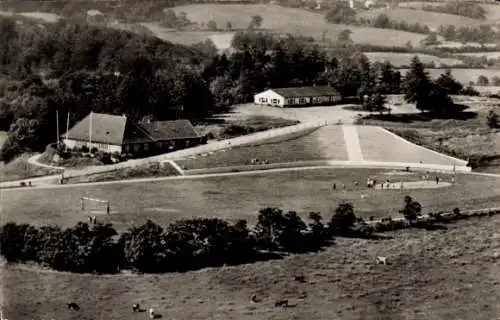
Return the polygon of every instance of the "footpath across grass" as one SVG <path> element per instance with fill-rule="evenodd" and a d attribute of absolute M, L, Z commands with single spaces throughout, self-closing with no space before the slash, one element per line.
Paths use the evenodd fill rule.
<path fill-rule="evenodd" d="M 1 182 L 18 180 L 37 177 L 55 174 L 61 173 L 63 170 L 52 169 L 44 167 L 33 165 L 27 162 L 27 161 L 31 155 L 29 154 L 25 154 L 7 164 L 0 163 L 0 180 Z"/>

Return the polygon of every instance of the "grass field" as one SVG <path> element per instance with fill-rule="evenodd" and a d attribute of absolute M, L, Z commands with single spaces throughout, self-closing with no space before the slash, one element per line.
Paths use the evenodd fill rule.
<path fill-rule="evenodd" d="M 418 56 L 421 62 L 425 64 L 433 62 L 437 64 L 445 64 L 449 66 L 458 65 L 463 63 L 460 59 L 445 58 L 441 58 L 436 56 L 425 54 L 407 53 L 385 52 L 366 52 L 364 53 L 372 62 L 383 62 L 388 61 L 392 63 L 395 67 L 403 66 L 407 66 L 411 64 L 411 60 L 414 56 Z"/>
<path fill-rule="evenodd" d="M 231 22 L 234 29 L 246 29 L 248 26 L 253 15 L 261 15 L 263 19 L 262 27 L 260 28 L 281 33 L 290 33 L 296 35 L 311 36 L 315 38 L 320 38 L 325 30 L 326 32 L 325 37 L 336 40 L 339 33 L 344 29 L 349 29 L 352 31 L 351 38 L 356 42 L 360 43 L 377 44 L 384 43 L 388 45 L 403 45 L 409 41 L 415 45 L 426 36 L 418 34 L 394 30 L 385 30 L 373 28 L 330 24 L 326 22 L 321 14 L 306 11 L 301 9 L 287 8 L 275 5 L 265 4 L 250 5 L 242 4 L 197 4 L 175 7 L 173 9 L 176 13 L 185 12 L 190 20 L 200 23 L 206 23 L 211 20 L 215 20 L 217 24 L 220 28 L 225 28 L 227 22 Z M 166 33 L 162 33 L 166 37 Z"/>
<path fill-rule="evenodd" d="M 369 161 L 407 162 L 417 162 L 421 161 L 425 164 L 453 165 L 454 160 L 442 155 L 412 145 L 401 139 L 396 138 L 390 133 L 378 127 L 362 126 L 358 126 L 358 133 L 364 160 Z"/>
<path fill-rule="evenodd" d="M 443 210 L 450 210 L 455 207 L 468 208 L 500 206 L 500 184 L 498 179 L 490 177 L 457 175 L 457 183 L 451 187 L 437 190 L 429 189 L 420 189 L 408 190 L 402 193 L 398 190 L 368 190 L 364 185 L 369 176 L 379 181 L 390 179 L 394 181 L 413 181 L 421 179 L 420 174 L 402 176 L 400 172 L 375 169 L 316 169 L 303 171 L 262 172 L 250 175 L 240 175 L 182 180 L 170 180 L 129 184 L 116 184 L 85 186 L 74 186 L 62 189 L 35 189 L 20 191 L 2 191 L 2 222 L 8 221 L 27 222 L 38 225 L 53 223 L 67 227 L 84 220 L 91 213 L 80 210 L 80 200 L 83 196 L 110 200 L 111 215 L 97 215 L 100 221 L 113 223 L 120 232 L 130 226 L 145 222 L 149 218 L 163 225 L 179 219 L 197 216 L 219 217 L 233 221 L 242 218 L 255 223 L 258 210 L 268 206 L 281 207 L 286 210 L 295 210 L 305 218 L 310 211 L 318 211 L 328 218 L 340 201 L 348 201 L 354 204 L 359 215 L 364 217 L 389 215 L 398 216 L 398 211 L 402 205 L 402 199 L 406 192 L 422 203 L 424 211 Z M 337 183 L 339 190 L 332 192 L 332 183 Z M 450 180 L 450 176 L 442 175 L 443 182 Z M 355 179 L 361 183 L 359 187 L 354 186 Z M 342 183 L 346 184 L 346 191 L 340 187 Z M 102 213 L 105 208 L 93 208 Z"/>
<path fill-rule="evenodd" d="M 496 59 L 500 58 L 500 52 L 471 52 L 467 53 L 461 53 L 458 55 L 471 56 L 476 57 L 480 57 L 484 56 L 488 58 L 489 59 Z"/>
<path fill-rule="evenodd" d="M 267 160 L 271 163 L 280 163 L 315 160 L 347 160 L 347 155 L 341 126 L 327 126 L 319 129 L 302 137 L 282 142 L 272 143 L 262 145 L 237 147 L 223 152 L 218 152 L 214 154 L 194 159 L 188 159 L 177 161 L 178 164 L 189 169 L 196 169 L 229 166 L 246 165 L 250 164 L 251 159 L 255 158 L 261 161 Z"/>
<path fill-rule="evenodd" d="M 418 140 L 420 145 L 442 152 L 452 152 L 455 154 L 460 154 L 462 159 L 472 156 L 485 156 L 492 157 L 500 155 L 500 131 L 496 130 L 490 130 L 486 125 L 486 118 L 489 111 L 498 109 L 498 104 L 497 100 L 478 97 L 454 97 L 455 103 L 462 103 L 468 105 L 472 111 L 476 113 L 476 116 L 460 119 L 451 119 L 415 120 L 403 122 L 374 120 L 362 120 L 363 124 L 382 126 L 398 132 L 400 135 L 413 137 Z M 500 165 L 495 162 L 483 164 L 483 168 L 477 170 L 500 173 Z"/>
<path fill-rule="evenodd" d="M 374 19 L 381 14 L 385 14 L 392 20 L 399 21 L 403 21 L 409 24 L 414 24 L 418 23 L 422 25 L 426 25 L 432 29 L 436 29 L 441 25 L 470 26 L 479 26 L 483 21 L 473 19 L 456 15 L 432 12 L 420 10 L 415 10 L 402 8 L 388 9 L 383 8 L 381 9 L 376 9 L 362 12 L 357 15 L 360 17 Z"/>
<path fill-rule="evenodd" d="M 498 268 L 500 253 L 500 216 L 489 218 L 473 219 L 446 226 L 448 230 L 431 231 L 416 230 L 387 233 L 390 239 L 378 241 L 338 238 L 335 244 L 318 253 L 291 255 L 283 259 L 225 268 L 212 268 L 177 274 L 114 276 L 72 275 L 63 273 L 39 272 L 14 266 L 0 269 L 4 296 L 3 307 L 4 315 L 10 319 L 49 319 L 68 320 L 113 319 L 128 320 L 145 319 L 145 314 L 132 313 L 131 307 L 134 302 L 146 307 L 152 307 L 166 319 L 341 319 L 346 320 L 457 319 L 496 320 L 500 314 L 500 275 Z M 283 309 L 274 307 L 274 301 L 286 297 L 294 307 Z M 65 304 L 68 300 L 77 302 L 81 308 L 80 312 L 69 313 Z M 387 256 L 390 265 L 375 265 L 376 255 Z M 306 283 L 294 282 L 293 276 L 305 274 Z M 252 305 L 250 297 L 255 293 L 262 302 Z M 93 292 L 83 297 L 80 292 Z"/>
<path fill-rule="evenodd" d="M 451 68 L 452 73 L 456 80 L 464 84 L 468 84 L 471 80 L 476 84 L 477 79 L 480 75 L 484 75 L 490 79 L 494 76 L 500 77 L 500 69 L 463 69 Z M 437 78 L 446 71 L 443 69 L 426 69 L 426 70 L 432 78 Z M 400 72 L 404 75 L 408 69 L 400 69 Z"/>

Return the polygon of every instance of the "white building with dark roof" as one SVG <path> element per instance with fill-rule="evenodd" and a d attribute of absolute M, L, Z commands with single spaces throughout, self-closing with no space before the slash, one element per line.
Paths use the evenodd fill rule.
<path fill-rule="evenodd" d="M 90 149 L 95 148 L 101 151 L 112 153 L 120 153 L 127 154 L 131 156 L 147 156 L 195 146 L 206 142 L 206 138 L 197 133 L 189 120 L 184 119 L 168 121 L 156 121 L 140 123 L 134 123 L 128 120 L 126 116 L 119 116 L 92 112 L 75 125 L 66 133 L 61 136 L 66 146 L 73 149 L 85 146 Z"/>
<path fill-rule="evenodd" d="M 339 92 L 332 87 L 326 86 L 316 86 L 312 87 L 300 87 L 278 88 L 269 89 L 258 94 L 254 95 L 254 104 L 283 107 L 287 107 L 311 105 L 324 105 L 333 104 L 339 102 L 342 98 Z"/>

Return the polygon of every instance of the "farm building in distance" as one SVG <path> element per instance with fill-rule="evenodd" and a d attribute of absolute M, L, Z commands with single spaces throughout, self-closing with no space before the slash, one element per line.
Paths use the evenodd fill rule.
<path fill-rule="evenodd" d="M 126 116 L 120 116 L 96 113 L 91 113 L 75 125 L 66 133 L 61 137 L 68 148 L 80 148 L 85 146 L 90 149 L 95 148 L 101 151 L 112 153 L 125 154 L 132 157 L 141 157 L 154 155 L 195 146 L 201 144 L 206 143 L 206 138 L 197 134 L 190 121 L 186 120 L 160 121 L 149 121 L 141 123 L 134 123 L 128 120 Z"/>
<path fill-rule="evenodd" d="M 270 89 L 263 92 L 259 93 L 254 96 L 254 103 L 262 105 L 285 107 L 309 105 L 322 105 L 335 103 L 341 101 L 341 95 L 336 89 L 326 86 L 315 86 L 313 87 L 298 87 L 280 88 Z"/>

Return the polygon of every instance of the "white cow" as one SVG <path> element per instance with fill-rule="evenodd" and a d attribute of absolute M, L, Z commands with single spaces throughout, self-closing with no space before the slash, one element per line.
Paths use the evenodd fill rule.
<path fill-rule="evenodd" d="M 376 260 L 377 262 L 377 264 L 380 264 L 381 263 L 385 265 L 387 264 L 387 257 L 377 256 Z"/>
<path fill-rule="evenodd" d="M 154 319 L 155 317 L 155 315 L 154 308 L 149 308 L 149 315 L 150 319 Z"/>

